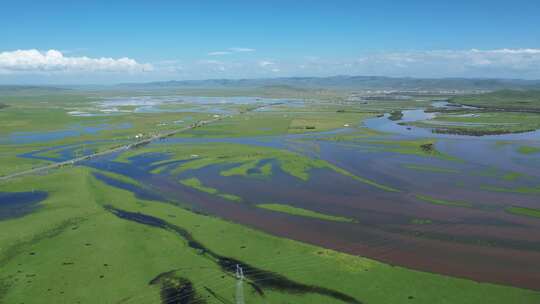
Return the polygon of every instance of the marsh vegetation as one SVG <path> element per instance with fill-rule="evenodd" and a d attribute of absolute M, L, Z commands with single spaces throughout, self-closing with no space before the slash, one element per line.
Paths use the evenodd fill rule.
<path fill-rule="evenodd" d="M 60 91 L 5 91 L 0 100 L 11 105 L 1 110 L 0 175 L 61 162 L 136 142 L 139 138 L 192 125 L 196 128 L 65 166 L 0 181 L 0 303 L 31 302 L 28 295 L 49 303 L 155 303 L 167 303 L 174 298 L 180 303 L 233 303 L 237 264 L 244 269 L 246 303 L 464 303 L 538 303 L 540 239 L 533 231 L 540 229 L 538 198 L 540 181 L 539 142 L 530 138 L 477 137 L 432 134 L 433 123 L 460 123 L 455 127 L 493 132 L 498 125 L 516 130 L 537 129 L 534 107 L 527 103 L 526 110 L 464 109 L 427 113 L 423 110 L 445 96 L 400 99 L 382 98 L 348 101 L 346 93 L 277 87 L 240 92 L 209 90 L 178 90 L 149 93 Z M 427 119 L 411 121 L 411 114 Z"/>

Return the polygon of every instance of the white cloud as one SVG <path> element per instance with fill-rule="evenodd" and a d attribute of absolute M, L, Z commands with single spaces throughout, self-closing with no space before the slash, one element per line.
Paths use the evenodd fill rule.
<path fill-rule="evenodd" d="M 229 48 L 230 51 L 235 52 L 252 52 L 256 51 L 255 49 L 251 48 L 234 47 L 233 48 Z"/>
<path fill-rule="evenodd" d="M 60 72 L 129 72 L 127 73 L 150 71 L 153 69 L 152 65 L 139 63 L 133 59 L 125 57 L 117 59 L 103 57 L 99 58 L 81 57 L 74 57 L 66 56 L 61 52 L 57 50 L 39 51 L 34 48 L 29 50 L 21 50 L 0 52 L 0 72 L 7 73 L 12 73 L 23 72 L 27 73 Z"/>
<path fill-rule="evenodd" d="M 164 60 L 153 62 L 152 67 L 153 65 L 153 71 L 158 73 L 160 72 L 168 74 L 175 74 L 182 73 L 185 69 L 184 65 L 185 63 L 179 60 L 173 59 L 171 60 Z"/>
<path fill-rule="evenodd" d="M 263 61 L 259 61 L 258 65 L 262 67 L 266 67 L 275 65 L 275 63 L 271 61 L 265 60 L 261 60 Z"/>
<path fill-rule="evenodd" d="M 484 53 L 493 53 L 498 54 L 496 53 L 509 54 L 540 54 L 540 49 L 500 49 L 484 51 L 476 49 L 472 49 L 471 52 Z"/>
<path fill-rule="evenodd" d="M 212 52 L 209 52 L 208 55 L 211 56 L 218 56 L 231 54 L 231 52 L 227 51 L 216 51 Z"/>
<path fill-rule="evenodd" d="M 209 65 L 221 65 L 224 63 L 218 60 L 200 60 L 199 63 Z"/>
<path fill-rule="evenodd" d="M 279 70 L 281 76 L 326 76 L 343 74 L 354 75 L 366 75 L 424 77 L 428 78 L 451 77 L 507 78 L 540 79 L 540 49 L 512 49 L 504 49 L 481 50 L 477 49 L 461 50 L 432 50 L 381 52 L 375 52 L 365 53 L 358 57 L 340 58 L 305 56 L 295 59 L 261 59 L 253 63 L 259 70 L 251 70 L 255 77 L 270 72 Z"/>
<path fill-rule="evenodd" d="M 256 50 L 251 48 L 233 47 L 228 49 L 224 51 L 213 51 L 206 54 L 209 56 L 218 56 L 229 55 L 234 53 L 238 53 L 255 52 Z"/>
<path fill-rule="evenodd" d="M 155 80 L 225 78 L 245 78 L 287 76 L 327 76 L 344 74 L 353 75 L 405 76 L 416 77 L 467 77 L 540 79 L 540 49 L 528 48 L 506 48 L 486 50 L 477 49 L 459 50 L 427 50 L 387 52 L 387 51 L 361 53 L 354 57 L 307 56 L 312 54 L 301 55 L 297 57 L 260 57 L 250 53 L 234 52 L 230 49 L 215 52 L 229 52 L 229 56 L 204 57 L 199 60 L 189 60 L 178 58 L 153 62 L 152 65 L 139 63 L 132 59 L 94 58 L 75 56 L 53 50 L 48 51 L 24 50 L 9 52 L 0 52 L 0 82 L 13 83 L 20 79 L 36 83 L 45 81 L 62 83 L 109 82 L 121 82 L 129 79 L 138 81 Z M 78 73 L 78 77 L 72 77 L 73 73 Z M 138 73 L 141 71 L 152 71 L 148 73 Z"/>
<path fill-rule="evenodd" d="M 441 50 L 373 53 L 362 56 L 353 61 L 351 68 L 359 73 L 374 73 L 386 75 L 407 75 L 419 77 L 494 77 L 540 78 L 540 49 L 502 49 L 486 50 L 473 49 L 469 50 Z"/>
<path fill-rule="evenodd" d="M 275 62 L 270 60 L 261 60 L 257 62 L 257 66 L 258 65 L 260 71 L 264 73 L 272 72 L 273 73 L 278 73 L 282 71 L 281 67 Z"/>

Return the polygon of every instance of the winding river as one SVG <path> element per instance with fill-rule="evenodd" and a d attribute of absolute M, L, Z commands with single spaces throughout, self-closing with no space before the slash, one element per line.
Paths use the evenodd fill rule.
<path fill-rule="evenodd" d="M 425 112 L 424 108 L 407 110 L 402 111 L 403 116 L 400 120 L 394 121 L 389 119 L 390 114 L 385 114 L 384 116 L 370 119 L 367 119 L 364 123 L 365 126 L 369 128 L 380 132 L 397 134 L 416 137 L 445 138 L 454 138 L 474 140 L 527 140 L 536 141 L 540 140 L 540 129 L 535 131 L 530 132 L 506 134 L 495 135 L 473 136 L 468 135 L 448 134 L 434 133 L 431 128 L 423 128 L 414 126 L 404 125 L 401 123 L 407 123 L 428 120 L 435 118 L 438 113 L 436 112 Z M 456 108 L 456 107 L 441 101 L 432 103 L 433 108 Z M 473 109 L 475 108 L 466 106 L 465 108 Z"/>

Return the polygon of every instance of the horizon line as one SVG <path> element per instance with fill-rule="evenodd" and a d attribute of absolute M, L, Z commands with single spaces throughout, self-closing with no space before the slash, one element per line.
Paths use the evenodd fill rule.
<path fill-rule="evenodd" d="M 0 87 L 10 86 L 17 87 L 50 87 L 57 86 L 64 87 L 87 86 L 113 86 L 128 85 L 147 84 L 180 82 L 194 82 L 217 81 L 245 81 L 268 80 L 291 79 L 326 79 L 343 77 L 356 78 L 354 77 L 375 78 L 400 79 L 435 80 L 487 80 L 512 81 L 535 82 L 540 82 L 540 79 L 511 78 L 497 77 L 426 77 L 404 76 L 365 75 L 337 74 L 336 75 L 326 76 L 289 76 L 275 77 L 233 78 L 215 78 L 193 79 L 186 79 L 182 80 L 176 79 L 151 81 L 131 82 L 99 83 L 82 83 L 76 84 L 54 83 L 47 84 L 33 83 L 22 84 L 4 83 L 0 83 Z"/>

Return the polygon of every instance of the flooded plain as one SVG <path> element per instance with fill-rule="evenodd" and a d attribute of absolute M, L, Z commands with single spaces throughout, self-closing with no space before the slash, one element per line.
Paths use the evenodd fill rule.
<path fill-rule="evenodd" d="M 162 96 L 148 95 L 150 96 L 127 96 L 107 97 L 98 102 L 94 102 L 92 107 L 88 107 L 72 109 L 68 113 L 73 116 L 83 116 L 81 117 L 119 115 L 129 113 L 180 113 L 184 112 L 222 114 L 232 114 L 238 111 L 230 106 L 238 106 L 279 103 L 286 103 L 293 106 L 303 106 L 303 101 L 295 99 L 269 98 L 237 96 L 233 97 L 213 97 L 191 96 L 180 95 Z M 258 111 L 265 111 L 264 108 Z"/>
<path fill-rule="evenodd" d="M 23 216 L 32 212 L 37 208 L 39 203 L 47 198 L 48 194 L 42 191 L 33 191 L 29 192 L 0 192 L 0 220 L 3 220 L 15 218 Z"/>
<path fill-rule="evenodd" d="M 382 190 L 329 169 L 311 169 L 309 180 L 303 180 L 283 172 L 277 159 L 263 159 L 244 176 L 225 176 L 220 173 L 236 164 L 213 164 L 176 173 L 174 169 L 184 165 L 191 160 L 170 160 L 166 153 L 143 153 L 123 162 L 117 160 L 118 154 L 86 161 L 83 165 L 129 177 L 138 184 L 126 182 L 101 173 L 93 174 L 100 181 L 132 192 L 141 199 L 163 201 L 236 222 L 280 236 L 379 260 L 394 265 L 478 280 L 540 290 L 540 235 L 531 232 L 540 230 L 540 219 L 509 213 L 508 207 L 539 208 L 540 155 L 518 153 L 517 148 L 522 145 L 539 145 L 534 135 L 504 137 L 505 144 L 498 143 L 499 136 L 467 137 L 460 135 L 434 134 L 426 130 L 409 130 L 384 116 L 365 121 L 367 127 L 390 133 L 363 140 L 339 141 L 327 140 L 334 135 L 350 132 L 347 128 L 322 133 L 232 138 L 170 138 L 151 144 L 149 148 L 165 148 L 176 145 L 214 143 L 226 143 L 283 149 L 326 161 L 357 175 L 399 190 L 395 192 Z M 400 153 L 383 148 L 377 141 L 407 141 L 420 138 L 436 138 L 435 148 L 449 158 Z M 338 222 L 306 217 L 258 208 L 257 204 L 283 204 L 324 214 L 352 218 L 352 222 Z M 178 181 L 195 177 L 207 187 L 242 199 L 235 201 L 182 184 Z M 62 152 L 49 160 L 61 161 L 70 158 L 71 147 L 57 148 Z M 425 119 L 423 110 L 404 111 L 404 119 Z M 272 170 L 271 176 L 261 176 L 260 167 L 270 165 Z M 158 172 L 154 171 L 165 163 L 166 167 Z"/>
<path fill-rule="evenodd" d="M 400 111 L 403 115 L 401 119 L 397 120 L 388 119 L 390 114 L 383 115 L 385 116 L 368 119 L 363 123 L 366 127 L 378 131 L 407 136 L 418 137 L 443 138 L 447 139 L 451 138 L 455 139 L 472 140 L 474 141 L 479 139 L 486 140 L 525 140 L 536 141 L 540 140 L 540 129 L 535 131 L 519 133 L 490 135 L 476 136 L 440 133 L 434 132 L 434 129 L 414 126 L 405 124 L 408 123 L 421 121 L 424 122 L 433 122 L 433 127 L 437 127 L 431 119 L 437 116 L 438 112 L 427 112 L 424 108 Z M 435 102 L 430 105 L 436 109 L 450 109 L 454 108 L 475 109 L 474 107 L 466 106 L 457 106 L 443 102 Z M 467 126 L 467 123 L 458 123 L 462 126 Z M 447 125 L 449 122 L 445 122 Z"/>
<path fill-rule="evenodd" d="M 19 144 L 17 145 L 36 143 L 58 141 L 67 138 L 79 137 L 85 135 L 95 135 L 100 132 L 106 130 L 124 130 L 132 128 L 131 123 L 121 123 L 117 124 L 102 124 L 90 126 L 75 125 L 69 126 L 65 129 L 39 132 L 14 132 L 4 136 L 0 136 L 0 144 Z"/>

